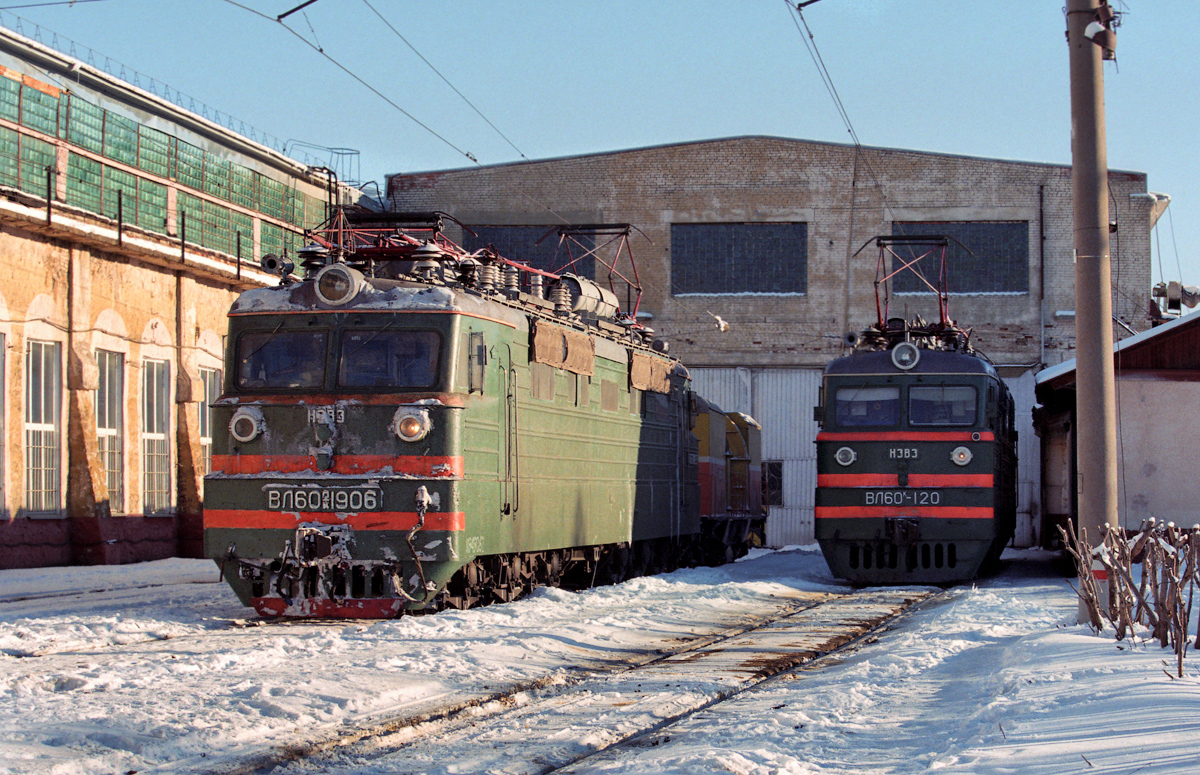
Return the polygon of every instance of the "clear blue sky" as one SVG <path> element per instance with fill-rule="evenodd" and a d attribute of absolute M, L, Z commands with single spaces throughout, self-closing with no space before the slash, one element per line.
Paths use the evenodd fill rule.
<path fill-rule="evenodd" d="M 189 0 L 78 0 L 74 4 L 0 3 L 0 21 L 32 37 L 36 23 L 46 43 L 53 33 L 136 71 L 282 140 L 361 150 L 360 178 L 382 182 L 387 173 L 463 167 L 508 162 L 749 134 L 838 142 L 851 140 L 784 0 L 512 0 L 321 0 L 285 19 L 293 34 L 273 19 L 303 0 Z M 1064 0 L 969 2 L 958 0 L 821 0 L 803 12 L 860 142 L 869 145 L 1037 162 L 1070 164 L 1070 118 Z M 1153 277 L 1200 285 L 1200 192 L 1196 143 L 1200 119 L 1200 57 L 1191 47 L 1200 12 L 1195 0 L 1114 0 L 1123 17 L 1115 63 L 1105 64 L 1109 167 L 1147 173 L 1150 190 L 1170 194 L 1173 202 L 1157 228 Z M 362 85 L 331 59 L 383 94 L 394 106 Z"/>

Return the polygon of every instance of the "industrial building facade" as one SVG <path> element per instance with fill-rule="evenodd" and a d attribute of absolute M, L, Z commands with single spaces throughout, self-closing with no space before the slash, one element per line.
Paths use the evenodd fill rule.
<path fill-rule="evenodd" d="M 994 362 L 1017 396 L 1020 437 L 1018 544 L 1035 545 L 1043 537 L 1039 450 L 1031 421 L 1036 371 L 1074 356 L 1074 278 L 1071 173 L 1069 167 L 765 137 L 742 137 L 507 165 L 396 175 L 388 179 L 389 206 L 400 211 L 443 210 L 470 228 L 450 233 L 471 248 L 491 244 L 510 258 L 544 263 L 557 244 L 547 233 L 564 224 L 628 223 L 636 228 L 632 243 L 643 293 L 638 313 L 688 366 L 698 391 L 727 410 L 749 413 L 762 423 L 769 499 L 768 544 L 776 546 L 812 542 L 816 423 L 813 419 L 823 365 L 847 352 L 846 335 L 877 321 L 875 282 L 880 263 L 874 236 L 939 233 L 953 238 L 948 256 L 951 317 L 972 332 L 971 342 Z M 1167 200 L 1149 194 L 1143 173 L 1111 172 L 1115 339 L 1149 327 L 1151 231 Z M 938 319 L 937 301 L 911 276 L 896 279 L 889 315 Z M 607 270 L 594 263 L 577 267 L 603 281 Z"/>
<path fill-rule="evenodd" d="M 202 486 L 213 431 L 207 407 L 220 393 L 225 313 L 239 290 L 270 281 L 258 268 L 257 255 L 292 251 L 302 242 L 302 229 L 324 219 L 327 181 L 293 160 L 93 68 L 5 30 L 0 30 L 0 386 L 0 568 L 145 560 L 174 556 L 199 556 L 202 536 Z"/>

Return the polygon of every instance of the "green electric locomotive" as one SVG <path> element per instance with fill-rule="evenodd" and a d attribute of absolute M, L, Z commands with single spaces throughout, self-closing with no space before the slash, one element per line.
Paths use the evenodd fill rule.
<path fill-rule="evenodd" d="M 205 479 L 205 549 L 243 602 L 265 616 L 393 617 L 405 612 L 512 600 L 538 585 L 584 587 L 676 566 L 744 553 L 750 528 L 749 518 L 701 520 L 689 376 L 632 314 L 619 309 L 611 279 L 624 277 L 610 265 L 610 288 L 568 272 L 539 271 L 484 249 L 470 253 L 444 237 L 436 213 L 420 223 L 356 223 L 341 209 L 303 252 L 300 279 L 285 260 L 267 255 L 262 265 L 283 277 L 279 286 L 243 292 L 230 310 L 223 394 L 213 407 L 215 428 L 212 471 Z"/>
<path fill-rule="evenodd" d="M 945 253 L 949 238 L 939 236 L 877 237 L 880 252 L 878 324 L 848 338 L 855 351 L 826 365 L 816 417 L 821 427 L 817 437 L 817 487 L 815 497 L 815 534 L 833 574 L 860 584 L 945 583 L 970 580 L 995 563 L 1015 530 L 1016 462 L 1013 398 L 991 363 L 971 346 L 968 332 L 955 325 L 947 313 Z M 894 274 L 913 267 L 928 254 L 942 256 L 938 293 L 940 322 L 887 317 L 887 283 Z M 891 272 L 886 257 L 896 257 L 899 268 Z"/>

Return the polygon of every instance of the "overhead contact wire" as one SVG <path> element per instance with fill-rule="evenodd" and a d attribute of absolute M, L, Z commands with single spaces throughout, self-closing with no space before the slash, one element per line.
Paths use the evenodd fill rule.
<path fill-rule="evenodd" d="M 300 34 L 281 20 L 266 15 L 233 0 L 223 0 L 227 3 L 265 20 L 278 24 L 322 56 L 326 58 L 329 62 L 373 93 L 389 105 L 446 145 L 478 165 L 478 161 L 474 155 L 460 148 L 400 106 L 376 88 Z"/>
<path fill-rule="evenodd" d="M 459 90 L 425 57 L 367 0 L 363 0 L 364 4 L 406 45 L 440 78 L 490 127 L 523 159 L 529 160 L 527 156 L 476 106 Z"/>

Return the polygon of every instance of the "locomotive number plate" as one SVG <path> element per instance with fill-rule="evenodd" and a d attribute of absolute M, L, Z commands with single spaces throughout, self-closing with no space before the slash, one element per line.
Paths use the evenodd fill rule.
<path fill-rule="evenodd" d="M 941 493 L 935 490 L 881 490 L 873 491 L 869 490 L 864 493 L 865 505 L 908 506 L 934 506 L 939 505 L 941 498 Z"/>
<path fill-rule="evenodd" d="M 383 498 L 382 489 L 375 487 L 307 487 L 267 486 L 265 490 L 268 510 L 281 511 L 344 512 L 361 512 L 378 511 L 383 509 Z"/>
<path fill-rule="evenodd" d="M 889 448 L 889 459 L 916 459 L 919 457 L 917 448 L 899 447 Z"/>
<path fill-rule="evenodd" d="M 345 409 L 341 407 L 310 407 L 307 412 L 308 422 L 314 424 L 340 424 L 345 422 Z"/>

